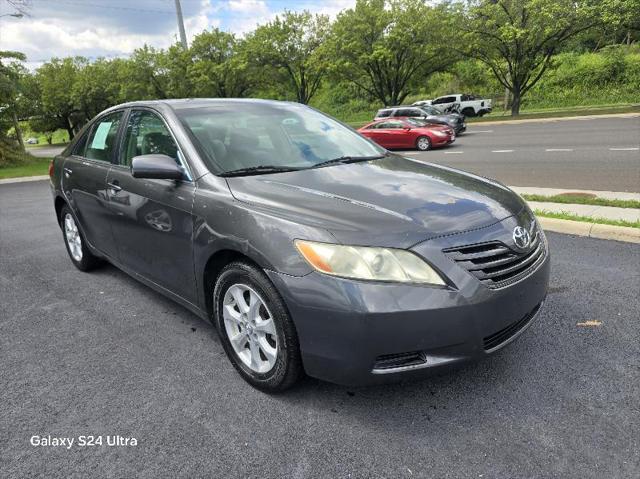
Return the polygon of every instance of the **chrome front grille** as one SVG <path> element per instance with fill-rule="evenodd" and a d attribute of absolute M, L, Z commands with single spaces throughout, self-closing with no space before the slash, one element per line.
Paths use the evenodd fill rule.
<path fill-rule="evenodd" d="M 535 230 L 529 249 L 525 252 L 519 252 L 512 249 L 501 242 L 495 241 L 446 249 L 442 251 L 450 258 L 477 278 L 488 287 L 496 289 L 507 286 L 522 279 L 532 273 L 542 262 L 546 255 L 545 243 L 539 230 Z"/>

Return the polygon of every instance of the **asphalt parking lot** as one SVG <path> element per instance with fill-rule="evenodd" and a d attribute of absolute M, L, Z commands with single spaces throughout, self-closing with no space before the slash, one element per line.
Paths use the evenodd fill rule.
<path fill-rule="evenodd" d="M 299 478 L 456 477 L 511 478 L 552 477 L 600 478 L 637 477 L 640 467 L 640 327 L 640 245 L 548 234 L 553 263 L 550 295 L 541 316 L 518 341 L 486 361 L 419 382 L 360 389 L 345 388 L 309 379 L 285 395 L 268 396 L 247 386 L 226 359 L 213 327 L 109 265 L 91 274 L 78 272 L 69 261 L 55 221 L 47 182 L 0 185 L 0 353 L 0 477 L 214 477 Z M 33 436 L 117 435 L 137 438 L 137 447 L 48 448 L 29 445 Z"/>

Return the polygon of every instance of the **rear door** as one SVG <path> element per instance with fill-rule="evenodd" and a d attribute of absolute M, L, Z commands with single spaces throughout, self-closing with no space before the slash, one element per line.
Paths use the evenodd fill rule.
<path fill-rule="evenodd" d="M 196 187 L 190 176 L 187 164 L 174 138 L 165 122 L 157 112 L 147 109 L 132 109 L 123 129 L 123 139 L 116 165 L 109 171 L 107 181 L 109 202 L 115 239 L 118 246 L 118 258 L 124 266 L 191 302 L 196 303 L 196 291 L 193 258 L 193 228 L 192 207 Z M 146 154 L 164 154 L 171 157 L 185 169 L 185 180 L 143 179 L 134 178 L 130 171 L 132 157 Z"/>
<path fill-rule="evenodd" d="M 107 177 L 112 165 L 112 161 L 117 149 L 118 137 L 124 111 L 116 111 L 99 118 L 77 143 L 71 155 L 67 157 L 63 165 L 62 186 L 71 207 L 79 222 L 87 242 L 99 251 L 112 257 L 116 257 L 116 248 L 109 219 L 110 215 L 106 185 Z"/>

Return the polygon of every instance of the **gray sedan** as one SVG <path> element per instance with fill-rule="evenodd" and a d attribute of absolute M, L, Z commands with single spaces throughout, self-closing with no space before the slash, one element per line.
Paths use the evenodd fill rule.
<path fill-rule="evenodd" d="M 79 270 L 88 271 L 107 261 L 174 300 L 216 326 L 229 359 L 246 381 L 268 392 L 286 389 L 304 374 L 343 384 L 365 384 L 415 377 L 492 354 L 518 337 L 538 315 L 546 295 L 549 275 L 549 254 L 545 236 L 526 204 L 505 186 L 484 178 L 392 154 L 333 119 L 301 104 L 256 100 L 175 100 L 128 103 L 114 107 L 98 115 L 53 162 L 50 172 L 55 211 L 71 261 Z"/>

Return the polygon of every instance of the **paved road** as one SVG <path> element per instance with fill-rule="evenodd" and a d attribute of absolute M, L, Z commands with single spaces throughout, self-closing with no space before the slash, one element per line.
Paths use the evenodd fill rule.
<path fill-rule="evenodd" d="M 380 477 L 522 478 L 539 477 L 590 478 L 639 476 L 640 372 L 640 246 L 549 234 L 553 260 L 550 297 L 540 318 L 518 341 L 487 361 L 423 382 L 353 390 L 309 379 L 288 394 L 268 397 L 243 383 L 226 359 L 213 329 L 180 307 L 110 266 L 88 275 L 73 269 L 54 221 L 47 182 L 0 185 L 0 477 L 50 476 L 143 477 L 375 478 Z M 134 436 L 138 446 L 53 449 L 29 446 L 31 435 L 72 436 L 92 434 Z M 603 321 L 600 327 L 579 327 L 577 323 L 592 320 Z"/>
<path fill-rule="evenodd" d="M 64 150 L 65 146 L 40 146 L 36 147 L 31 147 L 26 149 L 31 155 L 42 158 L 50 158 L 56 156 Z"/>
<path fill-rule="evenodd" d="M 467 132 L 458 138 L 452 147 L 422 153 L 406 152 L 412 157 L 466 170 L 497 179 L 508 185 L 619 191 L 640 192 L 640 116 L 632 118 L 614 118 L 571 120 L 560 120 L 530 123 L 489 125 L 471 124 Z"/>

